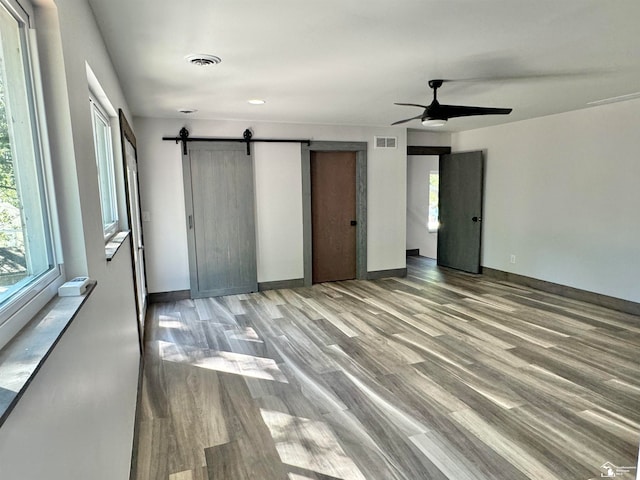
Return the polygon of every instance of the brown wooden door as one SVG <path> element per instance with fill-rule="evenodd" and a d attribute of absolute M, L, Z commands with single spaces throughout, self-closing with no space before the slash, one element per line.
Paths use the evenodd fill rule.
<path fill-rule="evenodd" d="M 312 279 L 314 283 L 351 279 L 356 278 L 356 152 L 311 152 L 311 199 L 312 221 Z"/>

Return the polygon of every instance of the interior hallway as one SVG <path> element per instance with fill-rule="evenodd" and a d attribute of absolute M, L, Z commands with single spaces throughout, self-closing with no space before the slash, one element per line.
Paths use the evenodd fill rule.
<path fill-rule="evenodd" d="M 138 435 L 132 478 L 137 480 L 404 479 L 488 480 L 547 479 L 577 480 L 599 478 L 607 461 L 617 467 L 637 465 L 640 424 L 639 317 L 509 284 L 440 268 L 427 258 L 409 257 L 407 278 L 327 283 L 305 288 L 151 305 L 144 376 L 137 421 Z M 635 478 L 635 470 L 615 478 Z"/>

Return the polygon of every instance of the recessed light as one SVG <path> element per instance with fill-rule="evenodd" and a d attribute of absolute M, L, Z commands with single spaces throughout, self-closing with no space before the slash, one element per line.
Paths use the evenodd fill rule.
<path fill-rule="evenodd" d="M 184 114 L 192 114 L 198 111 L 197 109 L 185 108 L 182 108 L 178 109 L 178 112 Z"/>
<path fill-rule="evenodd" d="M 262 99 L 252 99 L 248 100 L 248 103 L 254 105 L 262 105 L 266 103 L 266 101 Z"/>
<path fill-rule="evenodd" d="M 208 54 L 188 54 L 185 58 L 188 62 L 194 65 L 199 66 L 206 66 L 215 65 L 221 63 L 221 58 L 214 55 Z"/>

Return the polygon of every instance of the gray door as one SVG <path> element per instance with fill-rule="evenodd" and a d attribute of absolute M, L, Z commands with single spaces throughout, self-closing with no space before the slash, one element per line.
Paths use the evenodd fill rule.
<path fill-rule="evenodd" d="M 481 249 L 483 188 L 484 180 L 484 162 L 482 152 L 475 152 L 456 153 L 441 155 L 439 169 L 439 222 L 437 252 L 437 264 L 444 266 L 472 273 L 480 273 Z"/>
<path fill-rule="evenodd" d="M 247 154 L 245 144 L 233 143 L 190 142 L 187 155 L 183 158 L 190 269 L 191 294 L 193 298 L 225 295 L 257 291 L 256 240 L 255 231 L 253 158 Z"/>

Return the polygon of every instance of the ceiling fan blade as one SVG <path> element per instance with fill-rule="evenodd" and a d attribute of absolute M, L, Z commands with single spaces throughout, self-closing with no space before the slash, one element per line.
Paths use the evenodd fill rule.
<path fill-rule="evenodd" d="M 425 109 L 429 107 L 427 106 L 418 104 L 408 103 L 394 103 L 395 105 L 404 106 L 413 106 L 423 108 Z"/>
<path fill-rule="evenodd" d="M 394 122 L 390 125 L 396 125 L 408 122 L 412 120 L 418 119 L 422 118 L 423 114 L 422 114 L 406 119 Z"/>
<path fill-rule="evenodd" d="M 513 82 L 547 80 L 569 80 L 577 78 L 582 78 L 586 76 L 601 75 L 612 73 L 602 69 L 582 69 L 584 70 L 562 71 L 543 73 L 504 75 L 491 75 L 475 77 L 451 78 L 441 80 L 445 83 L 496 82 Z"/>
<path fill-rule="evenodd" d="M 436 113 L 429 112 L 429 116 L 437 117 L 442 116 L 446 118 L 451 118 L 467 116 L 492 115 L 503 115 L 510 114 L 513 110 L 510 108 L 502 108 L 482 107 L 468 106 L 446 105 L 439 105 Z"/>

